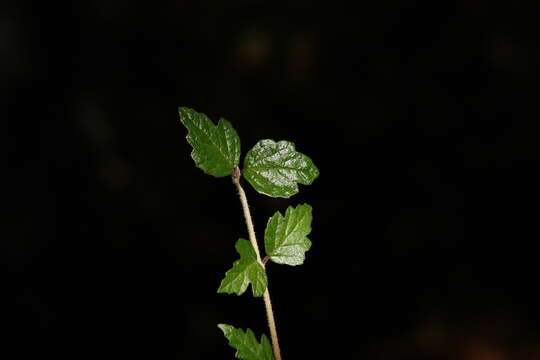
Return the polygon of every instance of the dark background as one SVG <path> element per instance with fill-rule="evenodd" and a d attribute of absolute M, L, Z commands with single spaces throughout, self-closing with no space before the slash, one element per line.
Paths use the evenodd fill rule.
<path fill-rule="evenodd" d="M 3 210 L 0 237 L 0 326 L 5 332 L 0 341 L 1 358 L 11 359 L 42 357 L 78 359 L 232 359 L 234 354 L 215 325 L 222 322 L 267 333 L 262 299 L 215 294 L 222 276 L 236 258 L 234 241 L 247 235 L 235 189 L 228 178 L 213 179 L 194 167 L 176 107 L 189 106 L 215 119 L 226 117 L 242 137 L 243 154 L 261 138 L 292 140 L 317 163 L 322 176 L 289 200 L 265 198 L 246 186 L 258 233 L 262 235 L 268 216 L 291 205 L 307 202 L 314 207 L 313 246 L 303 267 L 267 266 L 284 358 L 521 360 L 540 357 L 536 240 L 537 205 L 532 174 L 539 156 L 537 94 L 539 49 L 536 42 L 539 8 L 523 2 L 461 1 L 453 2 L 421 1 L 340 2 L 184 1 L 141 2 L 125 1 L 52 2 L 3 1 L 0 6 L 0 95 L 3 111 L 1 126 Z"/>

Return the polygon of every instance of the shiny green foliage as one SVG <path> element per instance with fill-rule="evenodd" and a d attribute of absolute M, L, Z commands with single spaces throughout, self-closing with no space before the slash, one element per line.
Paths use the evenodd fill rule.
<path fill-rule="evenodd" d="M 236 244 L 236 250 L 240 255 L 240 259 L 234 262 L 232 268 L 226 272 L 225 277 L 222 281 L 217 293 L 224 293 L 242 295 L 245 291 L 250 283 L 252 286 L 252 291 L 254 296 L 258 297 L 262 296 L 267 286 L 267 276 L 264 268 L 257 260 L 256 254 L 250 242 L 244 239 L 239 239 Z"/>
<path fill-rule="evenodd" d="M 308 185 L 312 183 L 318 176 L 319 172 L 317 168 L 309 157 L 295 150 L 295 146 L 292 142 L 284 141 L 275 142 L 272 140 L 266 139 L 258 142 L 247 154 L 244 161 L 244 168 L 243 173 L 246 180 L 259 192 L 272 197 L 279 197 L 288 198 L 298 192 L 298 187 L 297 183 Z"/>
<path fill-rule="evenodd" d="M 216 177 L 223 177 L 231 174 L 234 167 L 239 164 L 240 152 L 240 140 L 236 132 L 230 123 L 224 119 L 220 119 L 216 127 L 206 115 L 185 107 L 179 107 L 180 122 L 189 130 L 186 138 L 188 142 L 193 148 L 191 155 L 196 165 L 206 173 Z"/>
<path fill-rule="evenodd" d="M 266 335 L 261 335 L 261 342 L 258 342 L 253 332 L 249 329 L 245 332 L 240 329 L 237 329 L 230 325 L 224 324 L 219 324 L 218 326 L 223 332 L 225 336 L 229 341 L 229 345 L 237 350 L 235 355 L 237 359 L 246 360 L 274 360 L 272 349 L 270 342 Z"/>
<path fill-rule="evenodd" d="M 189 130 L 186 139 L 193 149 L 191 155 L 196 165 L 206 173 L 218 177 L 232 175 L 233 182 L 238 188 L 251 242 L 242 238 L 237 241 L 235 247 L 240 257 L 225 274 L 218 289 L 218 293 L 242 295 L 251 284 L 253 296 L 260 297 L 267 291 L 268 281 L 264 263 L 268 260 L 281 264 L 294 265 L 304 264 L 305 252 L 311 248 L 311 242 L 307 236 L 311 233 L 312 209 L 310 205 L 305 204 L 287 208 L 284 216 L 278 211 L 269 219 L 264 235 L 266 258 L 261 261 L 244 191 L 240 183 L 241 175 L 260 193 L 273 197 L 289 198 L 299 191 L 298 184 L 309 185 L 318 177 L 319 171 L 309 157 L 295 150 L 295 145 L 288 141 L 261 140 L 246 154 L 243 171 L 238 167 L 240 160 L 240 140 L 231 123 L 221 118 L 216 126 L 206 115 L 185 107 L 179 107 L 180 122 Z M 226 324 L 218 324 L 231 346 L 236 349 L 236 358 L 243 360 L 274 360 L 273 349 L 268 338 L 263 334 L 259 343 L 250 328 L 245 331 Z M 272 336 L 276 335 L 269 296 L 264 297 Z M 276 336 L 273 343 L 278 354 L 279 350 Z"/>
<path fill-rule="evenodd" d="M 280 212 L 276 212 L 269 220 L 264 234 L 265 248 L 267 254 L 271 260 L 277 263 L 291 265 L 299 265 L 303 263 L 305 259 L 305 253 L 311 246 L 311 241 L 306 237 L 311 231 L 312 213 L 312 209 L 310 205 L 305 204 L 299 205 L 295 208 L 289 206 L 286 211 L 284 218 Z"/>

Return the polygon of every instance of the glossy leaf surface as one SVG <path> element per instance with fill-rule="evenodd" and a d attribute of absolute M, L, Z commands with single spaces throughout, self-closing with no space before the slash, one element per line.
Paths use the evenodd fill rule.
<path fill-rule="evenodd" d="M 225 277 L 222 281 L 217 293 L 224 293 L 242 295 L 245 291 L 250 283 L 252 286 L 253 295 L 257 297 L 262 296 L 267 286 L 267 278 L 265 270 L 261 264 L 257 260 L 256 254 L 250 242 L 244 239 L 239 239 L 236 244 L 236 250 L 240 255 L 240 259 L 234 262 L 232 268 L 226 272 Z"/>
<path fill-rule="evenodd" d="M 206 173 L 216 177 L 223 177 L 231 174 L 234 167 L 239 164 L 240 152 L 240 140 L 236 132 L 230 123 L 224 119 L 220 119 L 217 126 L 205 115 L 185 107 L 179 107 L 180 122 L 189 130 L 186 138 L 188 142 L 193 148 L 191 155 L 196 165 Z"/>
<path fill-rule="evenodd" d="M 223 332 L 225 336 L 229 341 L 229 345 L 237 350 L 235 355 L 237 359 L 246 360 L 274 360 L 272 348 L 269 340 L 266 335 L 262 334 L 260 343 L 258 342 L 253 332 L 249 329 L 245 332 L 241 329 L 237 329 L 230 325 L 224 324 L 219 324 L 218 326 Z"/>
<path fill-rule="evenodd" d="M 295 146 L 292 142 L 284 141 L 277 142 L 267 139 L 258 142 L 247 154 L 244 161 L 244 166 L 243 173 L 246 180 L 259 192 L 272 197 L 279 197 L 288 198 L 298 192 L 298 187 L 297 183 L 308 185 L 312 183 L 318 176 L 319 172 L 317 168 L 309 157 L 295 150 Z"/>
<path fill-rule="evenodd" d="M 295 207 L 288 207 L 284 217 L 277 211 L 268 221 L 264 236 L 266 253 L 272 261 L 280 264 L 295 265 L 299 265 L 303 263 L 305 259 L 305 252 L 309 250 L 311 246 L 311 241 L 306 237 L 311 231 L 312 213 L 312 209 L 310 205 L 305 204 Z"/>

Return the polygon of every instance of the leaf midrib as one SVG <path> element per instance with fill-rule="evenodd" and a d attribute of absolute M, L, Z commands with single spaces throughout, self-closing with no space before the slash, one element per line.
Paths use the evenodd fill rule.
<path fill-rule="evenodd" d="M 307 234 L 309 234 L 309 230 L 306 234 L 303 234 L 297 230 L 300 225 L 304 220 L 307 214 L 301 214 L 300 220 L 296 222 L 293 229 L 289 233 L 287 230 L 290 222 L 291 224 L 290 218 L 286 221 L 284 220 L 287 218 L 279 214 L 278 223 L 278 227 L 281 218 L 285 226 L 283 239 L 282 243 L 278 241 L 278 234 L 277 227 L 274 233 L 274 246 L 270 256 L 274 256 L 276 254 L 276 250 L 279 248 L 294 246 L 299 246 L 304 249 L 302 240 L 307 237 Z M 299 238 L 299 242 L 287 243 L 287 241 L 295 232 L 299 232 L 301 236 Z"/>
<path fill-rule="evenodd" d="M 219 124 L 222 120 L 221 119 L 218 121 L 218 125 L 215 125 L 210 122 L 209 130 L 211 134 L 207 134 L 202 127 L 202 121 L 199 123 L 194 127 L 206 136 L 201 137 L 201 139 L 208 139 L 207 142 L 196 139 L 193 136 L 192 139 L 196 142 L 206 145 L 212 145 L 216 149 L 218 154 L 222 156 L 226 163 L 231 167 L 233 166 L 233 161 L 227 156 L 231 154 L 229 148 L 225 134 L 228 129 L 224 129 L 223 134 L 224 132 L 225 141 L 227 149 L 227 154 L 223 152 L 219 143 L 220 141 L 220 137 L 218 132 L 218 128 Z M 216 137 L 218 143 L 215 143 L 212 139 L 212 134 Z M 195 121 L 192 123 L 196 123 Z M 200 150 L 197 152 L 201 152 Z"/>

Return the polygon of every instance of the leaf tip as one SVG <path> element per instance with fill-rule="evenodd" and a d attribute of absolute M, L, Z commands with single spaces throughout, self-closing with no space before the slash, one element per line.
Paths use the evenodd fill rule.
<path fill-rule="evenodd" d="M 185 124 L 185 121 L 187 117 L 189 117 L 190 112 L 194 112 L 194 110 L 187 107 L 181 106 L 179 106 L 178 109 L 179 118 L 182 123 Z"/>
<path fill-rule="evenodd" d="M 225 332 L 230 330 L 232 327 L 232 326 L 227 324 L 221 323 L 216 325 L 218 326 L 217 327 L 225 333 Z"/>

